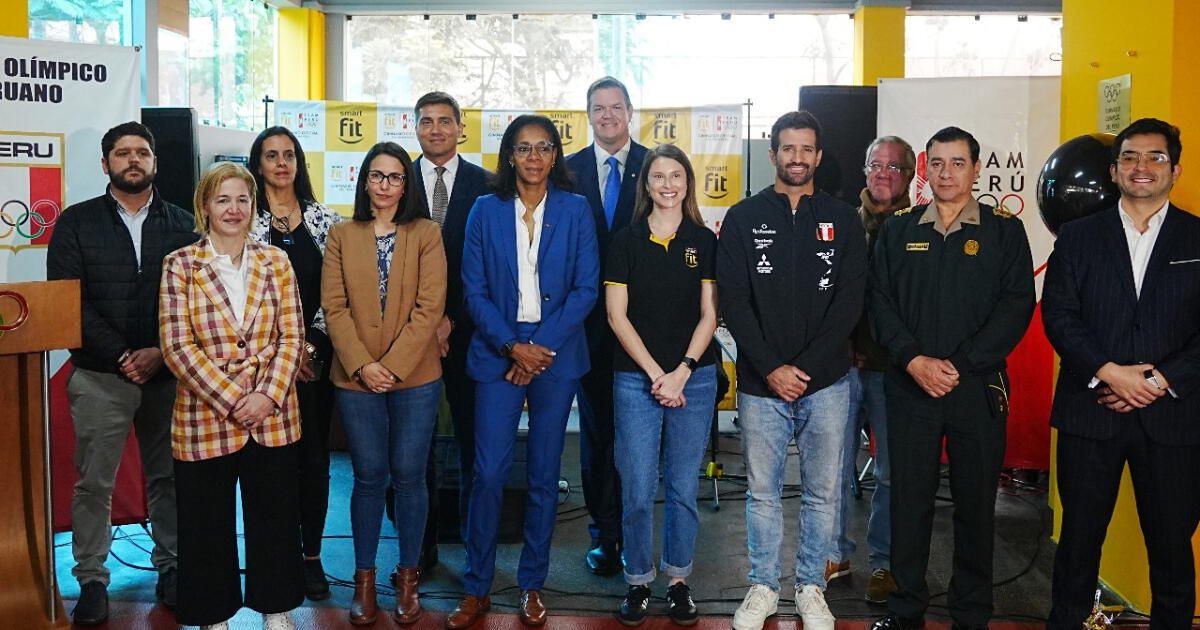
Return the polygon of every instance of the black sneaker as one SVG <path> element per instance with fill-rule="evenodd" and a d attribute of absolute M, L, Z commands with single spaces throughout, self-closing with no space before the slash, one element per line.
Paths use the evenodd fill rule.
<path fill-rule="evenodd" d="M 319 601 L 324 600 L 330 597 L 330 587 L 325 574 L 320 558 L 308 559 L 304 559 L 304 584 L 306 596 L 310 601 Z"/>
<path fill-rule="evenodd" d="M 72 612 L 72 619 L 74 624 L 82 626 L 93 626 L 102 624 L 107 620 L 109 612 L 107 589 L 105 584 L 98 581 L 89 581 L 81 586 L 80 597 Z"/>
<path fill-rule="evenodd" d="M 683 626 L 690 626 L 696 624 L 699 618 L 696 607 L 690 595 L 690 590 L 687 584 L 682 581 L 669 586 L 667 591 L 668 615 L 675 624 Z"/>
<path fill-rule="evenodd" d="M 648 601 L 651 596 L 651 590 L 646 585 L 632 585 L 628 588 L 626 596 L 619 609 L 618 618 L 621 623 L 627 626 L 638 626 L 645 620 L 648 606 Z"/>
<path fill-rule="evenodd" d="M 166 606 L 173 609 L 176 605 L 177 599 L 177 568 L 171 567 L 160 573 L 156 585 L 155 592 L 157 600 Z"/>

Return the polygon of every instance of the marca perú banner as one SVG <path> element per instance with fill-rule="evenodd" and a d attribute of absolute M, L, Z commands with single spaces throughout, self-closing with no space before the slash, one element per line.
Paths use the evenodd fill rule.
<path fill-rule="evenodd" d="M 275 122 L 292 130 L 304 148 L 314 189 L 322 202 L 348 216 L 352 213 L 354 192 L 363 155 L 377 141 L 395 141 L 416 157 L 420 152 L 416 134 L 416 118 L 411 107 L 332 101 L 277 101 Z M 717 231 L 727 209 L 742 196 L 742 109 L 740 105 L 707 106 L 640 110 L 632 125 L 639 142 L 651 148 L 660 144 L 675 144 L 689 154 L 695 170 L 701 210 L 710 226 Z M 531 110 L 464 109 L 463 114 L 465 130 L 458 143 L 461 157 L 489 169 L 495 169 L 502 136 L 509 123 L 516 117 Z M 569 155 L 587 146 L 591 141 L 587 113 L 581 110 L 537 110 L 554 121 L 562 138 L 564 152 Z"/>
<path fill-rule="evenodd" d="M 926 176 L 924 142 L 940 129 L 953 124 L 973 134 L 981 145 L 981 171 L 974 190 L 978 201 L 1006 209 L 1022 221 L 1031 244 L 1035 282 L 1040 300 L 1044 269 L 1055 239 L 1041 220 L 1036 198 L 1037 177 L 1043 163 L 1058 144 L 1059 128 L 1060 84 L 1059 77 L 992 77 L 988 78 L 880 79 L 878 95 L 878 135 L 898 135 L 911 143 L 917 153 L 917 172 L 911 193 L 914 203 L 928 203 L 933 197 Z M 1053 351 L 1044 334 L 1039 306 L 1026 335 L 1008 359 L 1012 390 L 1005 466 L 1049 469 L 1049 414 L 1052 395 Z"/>

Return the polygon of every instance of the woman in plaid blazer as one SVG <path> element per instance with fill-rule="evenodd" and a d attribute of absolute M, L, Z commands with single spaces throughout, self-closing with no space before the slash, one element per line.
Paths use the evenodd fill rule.
<path fill-rule="evenodd" d="M 331 374 L 347 439 L 354 479 L 350 508 L 355 558 L 354 595 L 348 614 L 353 625 L 370 625 L 377 617 L 375 584 L 377 551 L 388 483 L 394 488 L 399 561 L 397 566 L 395 620 L 400 624 L 414 623 L 421 614 L 418 592 L 418 564 L 428 510 L 426 465 L 441 395 L 441 361 L 435 333 L 445 307 L 447 265 L 439 225 L 429 219 L 423 196 L 413 187 L 413 165 L 406 151 L 394 142 L 383 142 L 372 147 L 363 160 L 356 192 L 353 219 L 333 225 L 327 242 L 322 277 L 322 303 L 335 353 Z"/>
<path fill-rule="evenodd" d="M 298 519 L 297 453 L 300 425 L 294 382 L 298 368 L 304 329 L 299 296 L 289 260 L 282 250 L 247 239 L 255 203 L 255 182 L 243 166 L 219 162 L 200 180 L 194 200 L 197 231 L 205 237 L 166 256 L 160 288 L 160 329 L 165 363 L 178 379 L 172 438 L 179 520 L 179 597 L 176 612 L 178 623 L 225 630 L 229 620 L 243 604 L 264 614 L 264 630 L 295 629 L 288 612 L 303 602 L 304 594 Z M 241 486 L 246 557 L 246 592 L 243 600 L 240 584 L 235 501 L 238 482 Z"/>

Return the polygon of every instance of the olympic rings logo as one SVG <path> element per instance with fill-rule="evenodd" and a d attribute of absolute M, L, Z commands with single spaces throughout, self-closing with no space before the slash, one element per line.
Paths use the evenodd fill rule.
<path fill-rule="evenodd" d="M 978 201 L 994 207 L 1006 210 L 1014 216 L 1020 216 L 1025 208 L 1025 203 L 1023 198 L 1019 195 L 1015 193 L 1009 193 L 997 199 L 994 194 L 986 193 L 978 197 Z M 1016 202 L 1010 206 L 1010 200 Z"/>
<path fill-rule="evenodd" d="M 15 320 L 11 323 L 4 322 L 4 317 L 0 316 L 0 336 L 9 331 L 15 330 L 23 325 L 29 317 L 29 307 L 25 298 L 20 294 L 14 291 L 0 291 L 0 299 L 7 298 L 17 303 L 19 308 L 19 312 Z"/>
<path fill-rule="evenodd" d="M 40 199 L 34 202 L 31 206 L 18 199 L 11 199 L 0 205 L 0 223 L 8 227 L 0 235 L 0 240 L 9 237 L 14 231 L 23 238 L 34 239 L 40 236 L 50 227 L 54 225 L 61 214 L 61 209 L 59 204 L 49 199 Z M 16 219 L 9 213 L 9 209 L 14 206 L 18 207 Z M 26 225 L 31 226 L 28 231 Z"/>

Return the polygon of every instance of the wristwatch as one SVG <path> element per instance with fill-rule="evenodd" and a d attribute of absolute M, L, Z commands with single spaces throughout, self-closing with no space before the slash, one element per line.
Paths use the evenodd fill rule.
<path fill-rule="evenodd" d="M 681 364 L 685 366 L 690 370 L 694 372 L 697 369 L 698 361 L 688 356 L 684 356 L 681 360 Z"/>
<path fill-rule="evenodd" d="M 509 341 L 502 346 L 500 350 L 500 354 L 506 357 L 510 356 L 517 342 L 513 341 Z"/>

